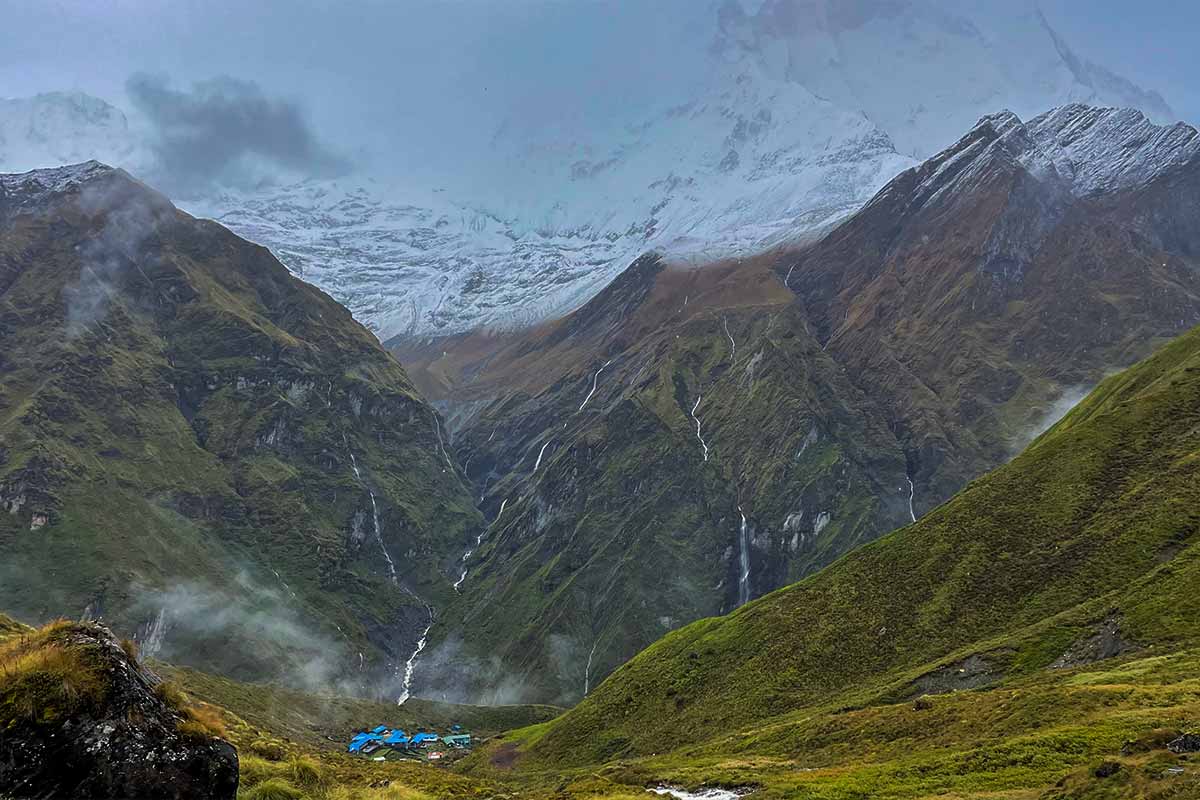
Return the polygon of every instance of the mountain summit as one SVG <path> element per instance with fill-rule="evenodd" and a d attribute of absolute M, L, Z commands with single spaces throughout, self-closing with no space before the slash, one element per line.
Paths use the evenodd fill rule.
<path fill-rule="evenodd" d="M 288 177 L 234 186 L 213 183 L 177 200 L 189 211 L 216 219 L 241 235 L 268 246 L 295 273 L 330 292 L 383 340 L 458 334 L 479 328 L 523 328 L 579 308 L 641 253 L 651 250 L 697 263 L 758 252 L 821 231 L 856 210 L 895 175 L 949 145 L 978 118 L 1006 107 L 1027 120 L 1049 108 L 1075 102 L 1140 109 L 1157 123 L 1175 119 L 1164 99 L 1078 57 L 1032 5 L 1006 4 L 1004 15 L 930 0 L 845 2 L 802 0 L 706 3 L 679 2 L 672 35 L 656 41 L 654 85 L 629 87 L 630 98 L 594 103 L 606 112 L 585 114 L 578 89 L 553 116 L 507 109 L 505 118 L 479 118 L 476 146 L 443 156 L 419 177 L 390 178 L 392 170 L 368 163 L 336 180 Z M 63 93 L 0 102 L 0 167 L 15 171 L 89 157 L 111 160 L 150 182 L 168 166 L 155 159 L 153 128 L 94 98 Z M 536 87 L 506 86 L 516 96 L 536 96 Z"/>

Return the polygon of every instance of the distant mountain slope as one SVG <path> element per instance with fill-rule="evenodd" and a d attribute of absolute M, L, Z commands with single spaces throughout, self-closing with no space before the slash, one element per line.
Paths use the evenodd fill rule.
<path fill-rule="evenodd" d="M 275 678 L 305 685 L 380 688 L 396 693 L 416 640 L 450 595 L 450 569 L 481 524 L 468 489 L 441 443 L 441 419 L 416 393 L 401 367 L 349 313 L 322 292 L 292 277 L 265 249 L 240 239 L 215 223 L 193 219 L 122 171 L 91 163 L 0 178 L 0 508 L 0 604 L 29 621 L 67 614 L 102 617 L 141 640 L 147 652 L 253 679 Z"/>
<path fill-rule="evenodd" d="M 1091 753 L 1094 747 L 1119 747 L 1121 740 L 1076 741 L 1071 681 L 1058 681 L 1051 673 L 1136 650 L 1162 664 L 1199 642 L 1200 520 L 1196 462 L 1200 449 L 1200 330 L 1192 330 L 1129 370 L 1107 379 L 1065 418 L 1010 463 L 979 480 L 919 522 L 856 551 L 816 575 L 721 617 L 698 622 L 668 635 L 610 676 L 580 706 L 526 738 L 529 764 L 565 766 L 676 751 L 683 762 L 706 751 L 699 743 L 721 741 L 711 752 L 763 758 L 766 773 L 773 755 L 800 761 L 810 749 L 816 766 L 875 758 L 852 741 L 839 754 L 821 751 L 855 720 L 835 716 L 920 695 L 1001 684 L 996 701 L 983 696 L 972 702 L 984 709 L 1004 700 L 1016 715 L 1035 675 L 1046 711 L 1036 718 L 1058 731 L 1061 752 Z M 999 711 L 976 722 L 980 737 L 989 728 L 1040 726 Z M 1129 730 L 1153 725 L 1153 708 L 1143 723 L 1126 711 L 1113 721 Z M 1158 683 L 1152 668 L 1109 681 Z M 975 732 L 955 727 L 961 740 L 939 746 L 957 748 L 976 744 Z M 1195 689 L 1180 685 L 1171 703 L 1196 703 Z M 990 769 L 967 758 L 957 760 L 959 774 Z M 818 710 L 827 727 L 818 733 L 809 725 Z M 1099 715 L 1095 736 L 1107 736 L 1108 720 Z M 1136 694 L 1128 705 L 1113 697 L 1113 708 L 1137 709 Z M 994 770 L 1009 766 L 998 752 Z M 1152 703 L 1149 687 L 1139 702 Z"/>
<path fill-rule="evenodd" d="M 1071 105 L 1024 123 L 1009 113 L 986 117 L 957 144 L 890 182 L 864 209 L 814 243 L 696 269 L 645 256 L 573 315 L 516 336 L 480 334 L 397 347 L 420 387 L 449 414 L 455 447 L 494 521 L 466 564 L 461 597 L 433 638 L 452 664 L 499 657 L 508 670 L 428 671 L 430 692 L 486 687 L 499 673 L 545 700 L 568 702 L 659 634 L 698 616 L 718 613 L 805 576 L 850 550 L 926 513 L 978 475 L 1004 462 L 1069 406 L 1073 395 L 1200 320 L 1200 138 L 1190 126 L 1157 127 L 1136 113 Z"/>
<path fill-rule="evenodd" d="M 560 35 L 579 42 L 579 62 L 565 56 L 566 75 L 520 77 L 500 64 L 490 85 L 456 87 L 477 131 L 451 152 L 436 152 L 415 178 L 406 174 L 414 157 L 391 149 L 338 180 L 297 181 L 294 173 L 235 187 L 214 185 L 177 200 L 189 212 L 215 219 L 241 235 L 267 246 L 295 273 L 326 290 L 383 339 L 454 335 L 484 328 L 521 329 L 579 308 L 646 250 L 698 263 L 761 252 L 824 228 L 854 211 L 896 174 L 949 145 L 980 116 L 1008 107 L 1024 118 L 1070 102 L 1138 108 L 1160 123 L 1176 119 L 1163 98 L 1080 58 L 1028 0 L 972 6 L 940 0 L 771 0 L 764 2 L 665 0 L 655 10 L 674 24 L 647 47 L 640 28 L 612 49 L 594 49 L 608 32 L 565 28 Z M 106 102 L 72 93 L 0 102 L 0 170 L 16 171 L 90 157 L 108 160 L 151 182 L 162 168 L 153 154 L 154 131 Z M 570 67 L 623 74 L 620 53 L 630 46 L 652 51 L 653 80 L 600 82 L 570 73 Z M 611 11 L 616 26 L 633 26 L 647 14 L 632 6 Z M 438 111 L 415 107 L 423 126 L 438 131 Z M 495 108 L 495 95 L 514 98 L 512 107 Z M 357 143 L 337 142 L 347 152 Z"/>

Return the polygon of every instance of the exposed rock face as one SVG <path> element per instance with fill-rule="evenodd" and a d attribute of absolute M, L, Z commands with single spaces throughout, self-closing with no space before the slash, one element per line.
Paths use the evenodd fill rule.
<path fill-rule="evenodd" d="M 107 689 L 102 703 L 54 722 L 22 719 L 0 730 L 0 796 L 16 798 L 166 798 L 178 800 L 224 800 L 236 796 L 238 781 L 238 758 L 233 746 L 221 739 L 179 732 L 183 717 L 153 691 L 159 679 L 130 658 L 109 630 L 99 625 L 74 625 L 64 637 L 61 646 L 86 650 L 89 664 Z"/>
<path fill-rule="evenodd" d="M 1052 668 L 1068 668 L 1087 664 L 1121 655 L 1134 649 L 1134 645 L 1127 641 L 1122 633 L 1119 618 L 1112 616 L 1098 623 L 1092 633 L 1075 642 L 1052 664 Z"/>
<path fill-rule="evenodd" d="M 740 602 L 739 583 L 755 597 L 808 575 L 858 545 L 917 520 L 977 476 L 1006 461 L 1109 370 L 1125 365 L 1200 320 L 1200 134 L 1186 125 L 1157 126 L 1137 112 L 1073 104 L 1024 122 L 1009 111 L 988 115 L 952 147 L 892 180 L 866 207 L 815 243 L 691 270 L 666 259 L 643 258 L 573 315 L 514 337 L 470 336 L 399 349 L 418 384 L 453 413 L 458 451 L 494 522 L 472 557 L 459 600 L 448 613 L 469 652 L 500 659 L 543 699 L 568 701 L 666 631 L 662 617 L 681 622 L 728 611 Z M 1100 657 L 1115 643 L 1097 642 Z"/>

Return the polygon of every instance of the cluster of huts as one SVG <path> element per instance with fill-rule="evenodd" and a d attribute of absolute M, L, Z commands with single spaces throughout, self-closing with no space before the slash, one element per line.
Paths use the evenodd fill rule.
<path fill-rule="evenodd" d="M 426 757 L 432 761 L 443 757 L 445 749 L 459 750 L 471 748 L 471 735 L 455 724 L 448 733 L 440 736 L 435 732 L 420 729 L 410 736 L 403 729 L 380 725 L 369 731 L 360 731 L 351 739 L 347 747 L 348 753 L 371 757 L 374 761 L 401 758 Z"/>

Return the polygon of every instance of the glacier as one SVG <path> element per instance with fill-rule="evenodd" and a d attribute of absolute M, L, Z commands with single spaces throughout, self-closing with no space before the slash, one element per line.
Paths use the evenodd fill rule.
<path fill-rule="evenodd" d="M 895 175 L 948 144 L 981 117 L 1007 108 L 1024 119 L 1069 103 L 1087 103 L 1140 109 L 1150 120 L 1170 120 L 1174 113 L 1161 97 L 1076 56 L 1034 7 L 1003 17 L 932 1 L 839 3 L 832 0 L 684 3 L 679 38 L 659 46 L 674 48 L 680 67 L 654 75 L 654 103 L 630 103 L 626 111 L 579 119 L 565 113 L 560 120 L 482 119 L 489 133 L 478 152 L 447 154 L 443 180 L 410 181 L 364 162 L 336 180 L 286 176 L 251 187 L 214 186 L 175 201 L 187 212 L 217 220 L 244 237 L 269 247 L 293 273 L 328 292 L 385 341 L 398 337 L 425 339 L 476 330 L 521 328 L 573 310 L 598 292 L 636 256 L 653 249 L 674 260 L 698 263 L 761 251 L 819 233 L 861 206 Z M 109 102 L 77 92 L 57 92 L 0 101 L 0 171 L 11 172 L 93 159 L 123 167 L 153 185 L 159 169 L 145 124 Z M 1052 168 L 1086 170 L 1086 160 L 1064 143 Z M 1106 123 L 1126 130 L 1126 145 L 1135 144 L 1141 117 L 1126 116 Z M 1179 143 L 1155 141 L 1146 145 L 1168 151 Z M 1130 158 L 1126 148 L 1105 155 Z"/>

